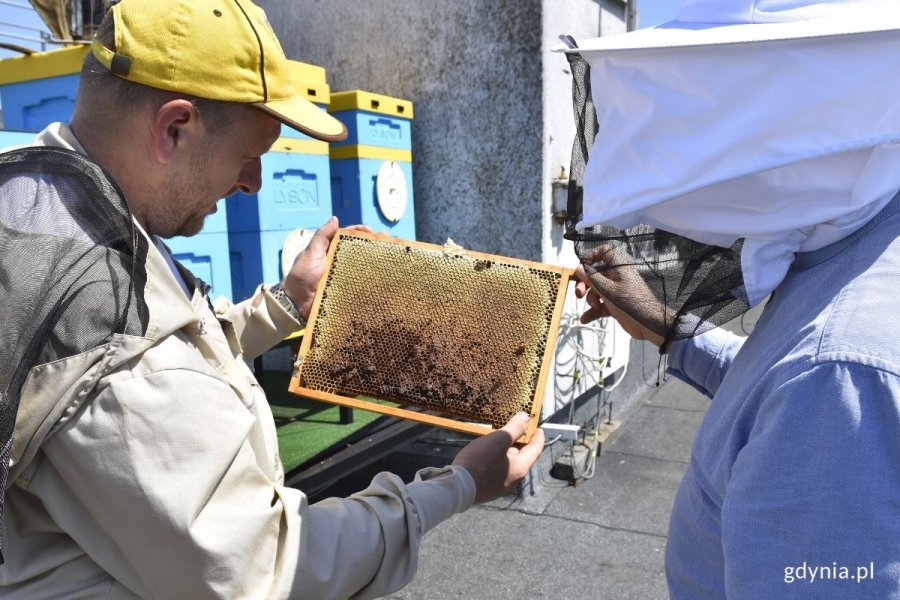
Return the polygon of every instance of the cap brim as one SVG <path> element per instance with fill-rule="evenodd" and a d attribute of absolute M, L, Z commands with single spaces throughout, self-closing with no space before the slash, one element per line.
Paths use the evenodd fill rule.
<path fill-rule="evenodd" d="M 560 48 L 554 49 L 568 53 L 621 51 L 688 47 L 806 39 L 871 33 L 896 30 L 900 29 L 900 13 L 874 15 L 865 11 L 850 15 L 791 22 L 740 24 L 707 24 L 673 21 L 657 26 L 621 34 L 577 41 L 578 48 Z"/>
<path fill-rule="evenodd" d="M 342 123 L 314 104 L 299 96 L 294 96 L 287 99 L 270 101 L 265 103 L 254 103 L 253 106 L 268 113 L 283 123 L 300 132 L 322 141 L 331 142 L 343 141 L 347 136 L 347 130 Z"/>

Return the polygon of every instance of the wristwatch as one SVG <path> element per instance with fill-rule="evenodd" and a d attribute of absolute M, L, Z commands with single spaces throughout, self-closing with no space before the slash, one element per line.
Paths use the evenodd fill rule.
<path fill-rule="evenodd" d="M 268 288 L 270 293 L 289 314 L 302 325 L 306 325 L 306 319 L 302 316 L 291 298 L 284 291 L 280 283 L 272 285 Z"/>

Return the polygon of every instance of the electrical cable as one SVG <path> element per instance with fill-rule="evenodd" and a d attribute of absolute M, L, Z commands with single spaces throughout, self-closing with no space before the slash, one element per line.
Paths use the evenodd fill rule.
<path fill-rule="evenodd" d="M 607 357 L 595 357 L 584 350 L 582 341 L 582 334 L 586 332 L 593 333 L 599 346 L 604 343 L 608 332 L 607 319 L 600 319 L 591 323 L 583 324 L 579 322 L 580 316 L 587 308 L 585 300 L 576 300 L 575 311 L 564 315 L 560 322 L 559 333 L 560 347 L 565 347 L 573 352 L 573 356 L 563 363 L 558 357 L 557 366 L 557 377 L 572 377 L 576 382 L 585 376 L 589 377 L 594 386 L 600 386 L 603 363 Z M 569 365 L 573 365 L 569 372 L 561 372 L 560 366 L 564 368 Z M 572 411 L 574 407 L 570 403 L 570 419 L 568 423 L 572 423 L 573 416 Z"/>
<path fill-rule="evenodd" d="M 616 382 L 612 385 L 608 387 L 603 387 L 606 391 L 610 391 L 614 389 L 619 386 L 624 379 L 627 372 L 628 364 L 626 361 L 622 368 L 621 374 L 618 378 Z"/>

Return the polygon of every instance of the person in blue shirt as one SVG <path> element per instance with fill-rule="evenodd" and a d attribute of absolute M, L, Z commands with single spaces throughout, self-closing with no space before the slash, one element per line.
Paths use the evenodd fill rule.
<path fill-rule="evenodd" d="M 666 572 L 672 599 L 849 598 L 900 598 L 900 295 L 895 290 L 900 272 L 900 109 L 893 72 L 900 46 L 900 9 L 884 1 L 693 0 L 680 2 L 676 21 L 657 28 L 569 45 L 581 142 L 589 157 L 573 152 L 574 195 L 570 195 L 570 231 L 580 262 L 576 293 L 590 304 L 581 320 L 615 317 L 634 338 L 656 343 L 668 364 L 667 371 L 712 398 L 673 506 L 666 551 Z M 745 339 L 715 327 L 765 301 L 765 307 L 753 333 Z M 579 175 L 578 158 L 589 158 Z"/>

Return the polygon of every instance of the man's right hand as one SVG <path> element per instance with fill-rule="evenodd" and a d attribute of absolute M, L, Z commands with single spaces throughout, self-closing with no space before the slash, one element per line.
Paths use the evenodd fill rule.
<path fill-rule="evenodd" d="M 503 428 L 472 441 L 457 454 L 452 464 L 464 467 L 471 474 L 476 486 L 475 504 L 479 504 L 512 493 L 517 483 L 523 479 L 535 461 L 539 458 L 544 446 L 544 435 L 542 429 L 537 429 L 529 442 L 521 447 L 513 446 L 514 442 L 523 436 L 530 420 L 526 413 L 520 412 L 513 416 Z"/>
<path fill-rule="evenodd" d="M 586 256 L 584 260 L 590 263 L 600 261 L 610 267 L 597 274 L 603 278 L 602 284 L 618 293 L 618 297 L 630 298 L 629 306 L 647 319 L 656 319 L 664 328 L 663 314 L 666 320 L 671 319 L 670 312 L 653 294 L 622 252 L 611 247 L 601 246 Z M 666 339 L 660 334 L 644 325 L 630 314 L 617 306 L 599 291 L 588 275 L 582 263 L 576 269 L 576 297 L 585 299 L 590 307 L 581 315 L 581 322 L 586 323 L 604 317 L 613 317 L 629 335 L 638 340 L 646 340 L 660 347 Z"/>
<path fill-rule="evenodd" d="M 582 323 L 588 323 L 600 318 L 611 317 L 616 320 L 629 335 L 635 339 L 649 341 L 660 347 L 664 342 L 663 337 L 645 326 L 604 297 L 592 287 L 589 279 L 581 265 L 576 268 L 576 275 L 577 281 L 575 291 L 577 297 L 585 299 L 590 307 L 582 314 L 580 319 Z"/>

